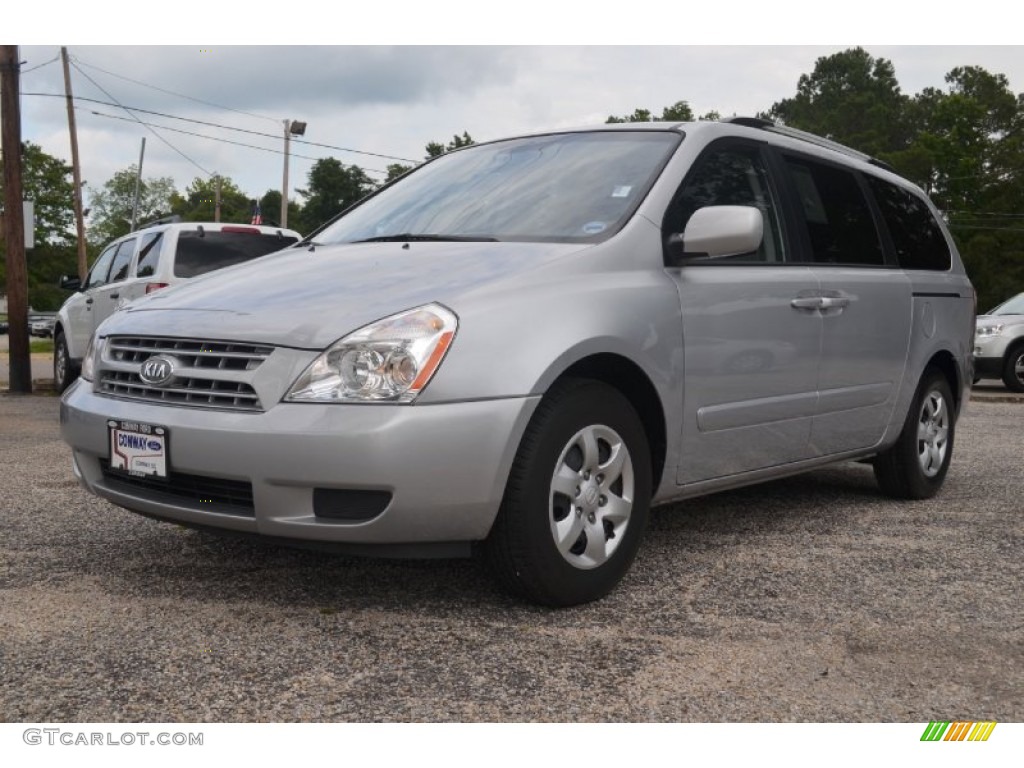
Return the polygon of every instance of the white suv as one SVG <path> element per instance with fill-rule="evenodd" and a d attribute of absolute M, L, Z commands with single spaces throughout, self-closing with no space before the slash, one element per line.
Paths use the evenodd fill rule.
<path fill-rule="evenodd" d="M 1007 388 L 1015 392 L 1024 392 L 1024 292 L 1001 304 L 987 313 L 977 317 L 974 353 L 975 379 L 1001 379 Z"/>
<path fill-rule="evenodd" d="M 104 249 L 94 263 L 84 283 L 77 278 L 65 277 L 60 280 L 61 287 L 76 291 L 61 307 L 53 327 L 54 349 L 54 376 L 56 389 L 62 393 L 77 377 L 90 338 L 101 322 L 126 303 L 173 283 L 278 251 L 296 243 L 302 236 L 296 231 L 275 227 L 224 223 L 182 222 L 176 218 L 155 223 L 115 240 Z"/>

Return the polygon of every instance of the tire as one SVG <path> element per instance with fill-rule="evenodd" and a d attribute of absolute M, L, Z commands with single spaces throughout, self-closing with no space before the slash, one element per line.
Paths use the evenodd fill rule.
<path fill-rule="evenodd" d="M 1018 345 L 1010 350 L 1005 359 L 1002 376 L 1003 383 L 1010 390 L 1014 392 L 1024 392 L 1024 345 Z"/>
<path fill-rule="evenodd" d="M 887 495 L 902 499 L 923 499 L 933 497 L 942 486 L 952 455 L 954 442 L 956 414 L 950 387 L 944 375 L 936 369 L 928 368 L 924 373 L 916 391 L 902 431 L 896 443 L 874 459 L 874 473 L 881 490 Z"/>
<path fill-rule="evenodd" d="M 556 385 L 541 401 L 525 432 L 512 467 L 498 517 L 484 548 L 487 560 L 498 581 L 508 590 L 537 603 L 558 607 L 577 605 L 604 597 L 622 579 L 632 563 L 646 527 L 652 487 L 651 459 L 645 431 L 633 407 L 620 392 L 602 383 L 589 380 L 567 380 Z"/>
<path fill-rule="evenodd" d="M 63 331 L 58 330 L 55 334 L 54 341 L 54 359 L 53 363 L 55 388 L 58 393 L 63 393 L 79 375 L 79 368 L 71 360 Z"/>

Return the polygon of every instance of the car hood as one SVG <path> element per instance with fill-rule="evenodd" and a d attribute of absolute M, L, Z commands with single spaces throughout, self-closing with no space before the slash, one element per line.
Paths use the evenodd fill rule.
<path fill-rule="evenodd" d="M 104 322 L 101 333 L 176 336 L 257 342 L 308 349 L 322 349 L 348 333 L 388 315 L 431 302 L 440 302 L 456 310 L 459 297 L 508 282 L 589 245 L 548 243 L 387 242 L 302 248 L 277 254 L 180 283 L 134 302 Z"/>
<path fill-rule="evenodd" d="M 994 315 L 978 315 L 976 319 L 976 325 L 979 327 L 999 324 L 1008 325 L 1017 325 L 1024 324 L 1024 315 L 1014 314 L 996 314 Z"/>

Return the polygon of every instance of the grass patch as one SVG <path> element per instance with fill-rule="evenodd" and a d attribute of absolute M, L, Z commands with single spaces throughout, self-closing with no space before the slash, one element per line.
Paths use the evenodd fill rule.
<path fill-rule="evenodd" d="M 54 347 L 53 339 L 33 339 L 30 343 L 30 353 L 47 353 L 52 354 Z"/>

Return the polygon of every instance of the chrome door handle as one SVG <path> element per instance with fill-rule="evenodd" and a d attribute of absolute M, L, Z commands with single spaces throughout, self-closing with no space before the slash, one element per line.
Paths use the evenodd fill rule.
<path fill-rule="evenodd" d="M 822 309 L 839 308 L 839 309 L 847 307 L 850 302 L 850 298 L 840 297 L 821 297 L 819 307 Z"/>
<path fill-rule="evenodd" d="M 803 297 L 790 300 L 791 306 L 796 309 L 815 310 L 822 308 L 824 299 L 821 297 Z"/>

